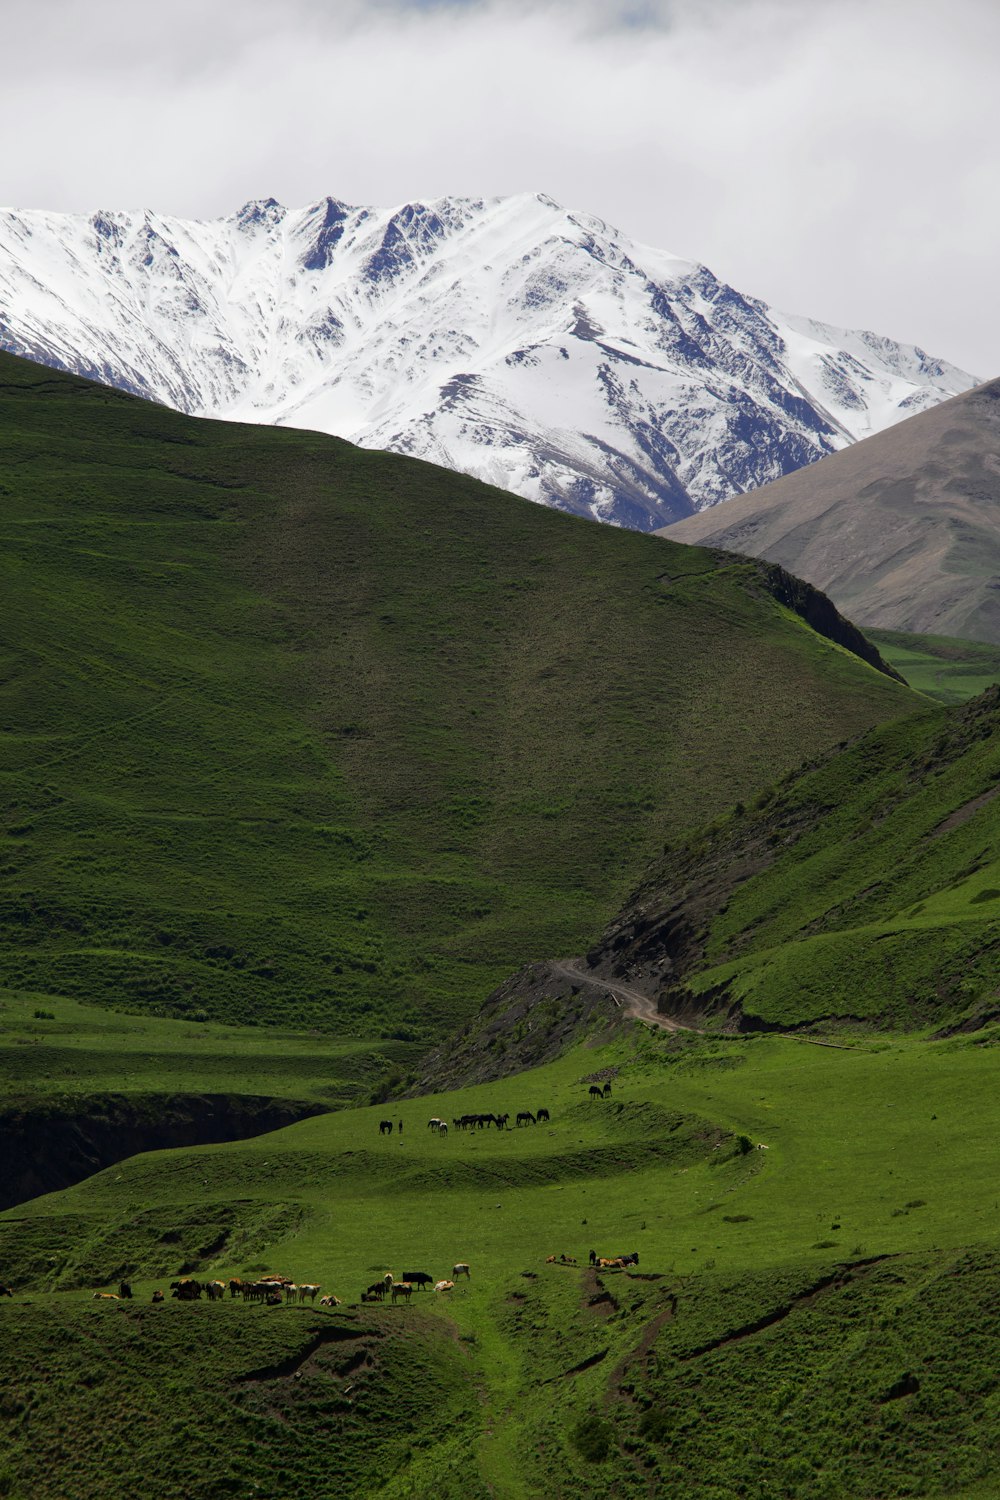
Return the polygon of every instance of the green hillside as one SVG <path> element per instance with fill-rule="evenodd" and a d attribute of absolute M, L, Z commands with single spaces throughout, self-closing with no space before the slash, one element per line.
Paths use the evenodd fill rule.
<path fill-rule="evenodd" d="M 577 949 L 598 931 L 666 838 L 757 790 L 791 765 L 919 703 L 909 691 L 809 628 L 773 591 L 773 569 L 567 518 L 437 468 L 304 432 L 199 421 L 3 355 L 0 359 L 0 595 L 4 599 L 0 673 L 0 982 L 20 995 L 68 997 L 165 1017 L 323 1027 L 374 1038 L 419 1041 L 467 1015 L 500 978 L 526 959 Z"/>
<path fill-rule="evenodd" d="M 769 1035 L 727 1039 L 644 1033 L 605 1046 L 583 1044 L 548 1067 L 477 1088 L 397 1104 L 405 1131 L 379 1136 L 380 1108 L 337 1111 L 251 1142 L 135 1157 L 77 1187 L 0 1215 L 0 1259 L 15 1296 L 0 1299 L 0 1485 L 19 1500 L 113 1500 L 141 1492 L 152 1500 L 339 1494 L 505 1500 L 667 1497 L 671 1500 L 890 1500 L 986 1500 L 1000 1483 L 996 1361 L 1000 1229 L 994 1190 L 1000 1114 L 992 1050 L 976 1039 L 870 1041 L 833 1048 Z M 341 1307 L 149 1303 L 180 1272 L 225 1278 L 271 1271 L 315 1282 L 344 1299 Z M 388 1270 L 448 1277 L 459 1259 L 472 1267 L 451 1293 L 417 1292 L 408 1306 L 360 1305 L 358 1293 Z M 552 1122 L 505 1131 L 429 1133 L 428 1116 L 537 1108 L 544 1103 Z M 590 1248 L 605 1256 L 639 1251 L 638 1268 L 593 1273 L 586 1265 Z M 133 1280 L 133 1303 L 94 1302 L 124 1274 Z M 611 1099 L 589 1099 L 593 1077 L 612 1080 Z"/>
<path fill-rule="evenodd" d="M 817 1023 L 876 1024 L 901 1029 L 982 1027 L 997 1016 L 996 980 L 1000 934 L 1000 686 L 958 708 L 932 710 L 879 729 L 723 818 L 668 851 L 589 957 L 598 978 L 627 974 L 667 1010 L 707 1014 L 721 1024 L 785 1028 Z"/>

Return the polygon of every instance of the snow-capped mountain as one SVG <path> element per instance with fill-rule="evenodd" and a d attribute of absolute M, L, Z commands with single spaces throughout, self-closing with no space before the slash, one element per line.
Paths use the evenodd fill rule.
<path fill-rule="evenodd" d="M 644 530 L 660 526 L 783 475 L 976 384 L 975 378 L 910 346 L 781 314 L 722 283 L 705 267 L 632 242 L 598 219 L 565 210 L 543 195 L 490 200 L 445 199 L 388 210 L 350 207 L 331 198 L 291 211 L 270 199 L 248 203 L 232 217 L 201 223 L 141 212 L 100 211 L 89 217 L 43 212 L 0 211 L 0 348 L 121 387 L 195 414 L 312 428 L 429 459 L 558 507 Z"/>

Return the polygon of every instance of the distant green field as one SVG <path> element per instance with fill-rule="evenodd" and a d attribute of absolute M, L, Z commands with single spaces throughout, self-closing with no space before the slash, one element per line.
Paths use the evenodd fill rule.
<path fill-rule="evenodd" d="M 596 933 L 666 838 L 755 790 L 817 750 L 918 705 L 912 693 L 812 631 L 766 589 L 763 566 L 565 517 L 441 469 L 306 432 L 202 421 L 0 355 L 0 806 L 0 984 L 164 1016 L 299 1028 L 318 1025 L 366 1039 L 427 1040 L 470 1014 L 495 984 L 526 959 L 577 950 Z"/>
<path fill-rule="evenodd" d="M 975 696 L 1000 679 L 1000 647 L 989 643 L 866 628 L 864 633 L 878 648 L 882 655 L 906 680 L 913 688 L 947 704 L 954 704 Z"/>
<path fill-rule="evenodd" d="M 139 1013 L 128 1015 L 60 997 L 0 990 L 0 1105 L 111 1092 L 128 1094 L 209 1092 L 264 1095 L 322 1102 L 330 1106 L 350 1099 L 417 1054 L 413 1044 L 387 1039 L 376 1042 L 321 1032 L 233 1026 L 166 1019 Z"/>
<path fill-rule="evenodd" d="M 855 1042 L 839 1049 L 772 1037 L 728 1041 L 644 1034 L 610 1048 L 580 1047 L 557 1063 L 502 1083 L 402 1104 L 404 1134 L 378 1135 L 379 1108 L 337 1112 L 250 1142 L 134 1158 L 74 1188 L 0 1216 L 0 1255 L 18 1295 L 0 1306 L 8 1494 L 127 1495 L 139 1483 L 152 1500 L 250 1491 L 290 1497 L 340 1482 L 359 1495 L 609 1496 L 792 1497 L 987 1496 L 1000 1480 L 995 1350 L 1000 1331 L 1000 1218 L 995 1194 L 1000 1115 L 992 1048 L 971 1040 Z M 325 1313 L 317 1308 L 147 1305 L 151 1290 L 182 1268 L 224 1276 L 271 1269 L 320 1282 L 350 1303 L 386 1269 L 448 1276 L 455 1260 L 469 1260 L 473 1276 L 445 1298 L 418 1293 L 414 1306 Z M 436 1137 L 425 1120 L 470 1109 L 538 1109 L 551 1109 L 551 1125 Z M 608 1273 L 597 1283 L 583 1266 L 589 1251 L 640 1251 L 639 1274 Z M 136 1307 L 94 1304 L 90 1290 L 132 1277 Z M 591 1102 L 586 1079 L 612 1069 L 612 1099 Z M 172 1412 L 184 1389 L 208 1392 L 211 1400 Z M 545 1263 L 565 1253 L 581 1268 Z"/>

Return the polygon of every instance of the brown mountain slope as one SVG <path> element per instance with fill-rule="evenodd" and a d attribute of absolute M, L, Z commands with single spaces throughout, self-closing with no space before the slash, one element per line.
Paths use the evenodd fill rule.
<path fill-rule="evenodd" d="M 995 380 L 751 493 L 719 505 L 659 532 L 672 540 L 725 548 L 776 561 L 825 591 L 858 625 L 935 633 L 1000 643 L 1000 380 Z"/>

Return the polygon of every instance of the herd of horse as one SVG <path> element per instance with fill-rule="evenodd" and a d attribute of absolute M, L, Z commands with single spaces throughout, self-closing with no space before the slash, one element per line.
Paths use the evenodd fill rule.
<path fill-rule="evenodd" d="M 493 1113 L 469 1113 L 452 1119 L 451 1128 L 458 1130 L 481 1130 L 492 1126 L 501 1131 L 509 1130 L 510 1112 L 497 1115 Z M 548 1108 L 542 1107 L 535 1111 L 523 1110 L 515 1115 L 515 1128 L 550 1121 L 551 1116 Z M 403 1134 L 403 1121 L 384 1120 L 379 1121 L 378 1130 L 380 1135 Z M 602 1087 L 593 1083 L 589 1089 L 589 1098 L 607 1099 L 611 1097 L 612 1085 L 608 1080 Z M 436 1134 L 447 1136 L 449 1129 L 448 1122 L 440 1117 L 430 1117 L 426 1127 Z"/>

